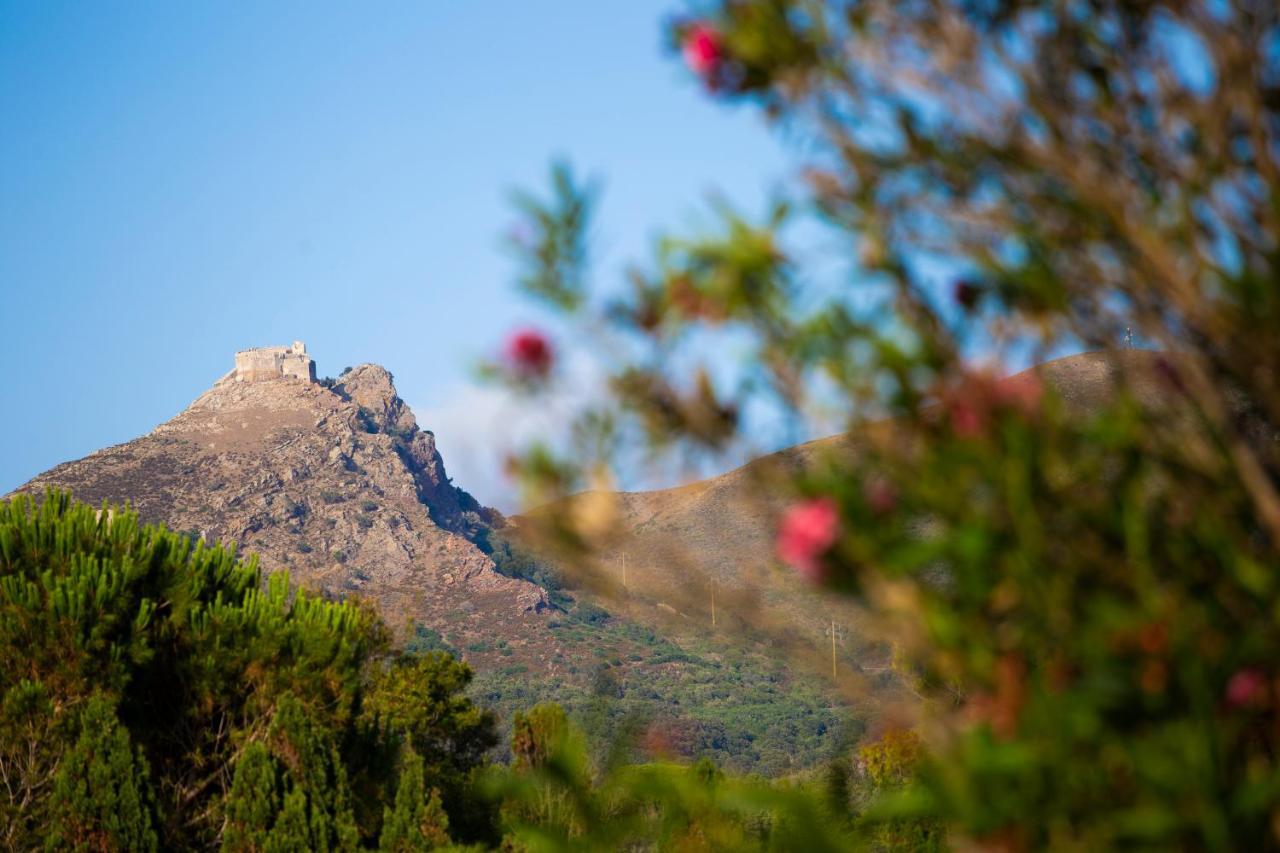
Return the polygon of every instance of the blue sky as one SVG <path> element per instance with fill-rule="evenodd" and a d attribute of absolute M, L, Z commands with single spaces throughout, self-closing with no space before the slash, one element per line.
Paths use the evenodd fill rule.
<path fill-rule="evenodd" d="M 712 190 L 754 208 L 788 171 L 784 152 L 751 112 L 712 104 L 662 46 L 661 20 L 680 8 L 673 1 L 308 4 L 0 2 L 0 353 L 6 366 L 0 459 L 0 494 L 50 466 L 145 433 L 180 410 L 230 368 L 235 349 L 304 339 L 324 376 L 365 360 L 387 365 L 424 427 L 435 429 L 452 475 L 484 500 L 510 506 L 490 463 L 489 429 L 512 418 L 491 393 L 475 389 L 470 367 L 512 328 L 537 316 L 510 287 L 511 266 L 498 241 L 512 219 L 506 193 L 516 186 L 541 188 L 551 160 L 562 155 L 606 182 L 596 242 L 605 276 L 627 258 L 639 258 L 657 228 L 689 223 Z"/>

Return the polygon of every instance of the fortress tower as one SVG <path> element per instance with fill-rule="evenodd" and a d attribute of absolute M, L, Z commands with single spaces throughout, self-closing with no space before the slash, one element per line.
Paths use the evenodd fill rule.
<path fill-rule="evenodd" d="M 254 382 L 290 378 L 301 379 L 313 383 L 316 378 L 314 361 L 307 355 L 305 344 L 296 340 L 290 347 L 267 347 L 255 348 L 237 352 L 235 356 L 234 379 L 240 382 Z"/>

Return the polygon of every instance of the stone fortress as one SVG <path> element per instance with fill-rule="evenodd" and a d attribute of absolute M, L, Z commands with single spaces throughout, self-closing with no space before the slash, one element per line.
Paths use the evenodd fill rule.
<path fill-rule="evenodd" d="M 260 347 L 237 352 L 235 356 L 235 368 L 232 374 L 236 382 L 257 382 L 291 378 L 312 382 L 316 381 L 315 361 L 307 355 L 305 344 L 296 340 L 290 347 Z"/>

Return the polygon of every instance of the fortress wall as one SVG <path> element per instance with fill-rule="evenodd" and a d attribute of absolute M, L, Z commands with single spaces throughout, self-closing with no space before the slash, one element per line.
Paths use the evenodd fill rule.
<path fill-rule="evenodd" d="M 315 362 L 307 356 L 290 353 L 283 356 L 281 360 L 281 372 L 284 376 L 298 378 L 310 381 L 315 381 Z"/>
<path fill-rule="evenodd" d="M 290 347 L 265 347 L 237 352 L 235 358 L 235 381 L 248 382 L 268 381 L 287 377 L 298 378 L 311 382 L 316 381 L 314 361 L 305 352 L 305 347 L 299 342 Z"/>

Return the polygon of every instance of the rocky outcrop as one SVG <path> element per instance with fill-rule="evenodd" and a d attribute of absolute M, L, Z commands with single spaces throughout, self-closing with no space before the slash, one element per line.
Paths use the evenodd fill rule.
<path fill-rule="evenodd" d="M 502 516 L 495 510 L 484 507 L 467 492 L 454 485 L 446 473 L 443 460 L 436 447 L 434 432 L 420 429 L 413 414 L 395 391 L 392 374 L 380 365 L 364 364 L 345 372 L 333 391 L 358 406 L 362 427 L 371 432 L 380 432 L 393 437 L 395 446 L 413 476 L 420 500 L 428 507 L 435 522 L 446 529 L 459 533 L 474 541 L 489 528 L 502 524 Z"/>

